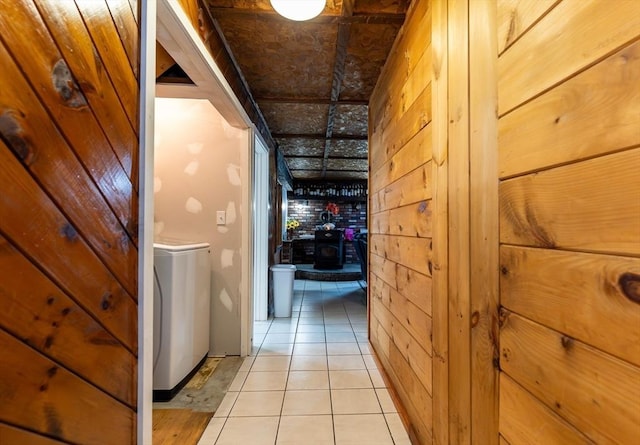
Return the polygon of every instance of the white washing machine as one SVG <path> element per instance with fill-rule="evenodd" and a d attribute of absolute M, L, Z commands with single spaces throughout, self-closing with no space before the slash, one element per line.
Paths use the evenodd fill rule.
<path fill-rule="evenodd" d="M 210 246 L 206 243 L 154 243 L 154 336 L 153 395 L 154 401 L 169 401 L 188 381 L 197 370 L 200 363 L 205 360 L 209 350 L 210 326 Z"/>

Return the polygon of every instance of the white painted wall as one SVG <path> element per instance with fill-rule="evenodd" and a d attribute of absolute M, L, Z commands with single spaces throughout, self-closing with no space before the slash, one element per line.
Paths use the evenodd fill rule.
<path fill-rule="evenodd" d="M 157 98 L 155 114 L 154 238 L 158 241 L 162 239 L 207 242 L 211 245 L 211 257 L 212 326 L 210 355 L 241 355 L 241 322 L 243 303 L 250 297 L 244 294 L 250 281 L 246 264 L 250 248 L 246 233 L 250 216 L 246 215 L 247 199 L 250 195 L 250 166 L 248 158 L 250 147 L 250 130 L 231 127 L 208 100 L 164 98 Z M 226 215 L 226 225 L 216 225 L 216 212 L 223 210 Z"/>

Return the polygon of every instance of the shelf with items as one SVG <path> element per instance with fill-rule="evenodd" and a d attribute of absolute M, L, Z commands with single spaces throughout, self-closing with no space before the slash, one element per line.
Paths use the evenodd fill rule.
<path fill-rule="evenodd" d="M 324 182 L 320 183 L 312 182 L 299 182 L 294 184 L 293 191 L 289 193 L 289 197 L 296 199 L 324 199 L 324 198 L 336 200 L 355 200 L 366 201 L 368 191 L 366 182 L 351 182 L 347 183 L 333 182 Z"/>

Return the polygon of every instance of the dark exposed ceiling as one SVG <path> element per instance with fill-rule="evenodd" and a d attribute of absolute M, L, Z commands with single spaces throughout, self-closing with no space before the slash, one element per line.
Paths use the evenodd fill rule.
<path fill-rule="evenodd" d="M 294 179 L 337 180 L 366 179 L 368 174 L 367 155 L 367 103 L 397 34 L 403 22 L 410 0 L 329 0 L 320 16 L 305 22 L 294 22 L 280 16 L 272 8 L 268 0 L 205 0 L 208 4 L 211 16 L 224 36 L 248 86 L 264 117 L 273 137 L 283 154 Z"/>

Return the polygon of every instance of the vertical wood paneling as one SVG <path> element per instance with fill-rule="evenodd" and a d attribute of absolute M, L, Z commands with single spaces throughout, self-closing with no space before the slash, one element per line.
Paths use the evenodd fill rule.
<path fill-rule="evenodd" d="M 435 0 L 433 4 L 433 27 L 432 44 L 433 48 L 432 97 L 433 119 L 433 159 L 432 163 L 433 195 L 434 208 L 433 213 L 433 281 L 432 285 L 433 327 L 433 444 L 446 445 L 450 443 L 449 428 L 449 326 L 448 283 L 449 260 L 448 255 L 448 183 L 449 179 L 448 170 L 449 165 L 448 152 L 448 118 L 449 114 L 448 89 L 449 66 L 448 61 L 448 3 L 444 0 Z"/>
<path fill-rule="evenodd" d="M 448 283 L 449 325 L 449 436 L 450 443 L 467 444 L 471 443 L 471 396 L 469 359 L 470 355 L 470 260 L 468 252 L 470 247 L 469 194 L 469 46 L 469 6 L 467 0 L 448 0 L 448 64 L 449 68 L 448 87 L 448 130 L 449 183 L 447 187 L 449 207 L 448 234 L 449 279 Z"/>
<path fill-rule="evenodd" d="M 469 6 L 469 33 L 472 37 L 469 44 L 470 140 L 469 156 L 470 198 L 469 214 L 470 254 L 470 266 L 471 386 L 471 442 L 480 445 L 497 445 L 499 388 L 498 375 L 498 325 L 499 287 L 498 272 L 499 258 L 498 199 L 497 100 L 497 46 L 496 35 L 492 31 L 496 26 L 496 2 L 486 2 L 470 1 Z"/>
<path fill-rule="evenodd" d="M 0 301 L 4 310 L 0 316 L 0 444 L 52 444 L 56 443 L 125 444 L 135 443 L 137 392 L 137 309 L 138 143 L 137 139 L 139 42 L 137 27 L 137 11 L 128 0 L 69 1 L 37 0 L 0 0 L 0 63 L 3 68 L 0 74 L 0 209 Z"/>

